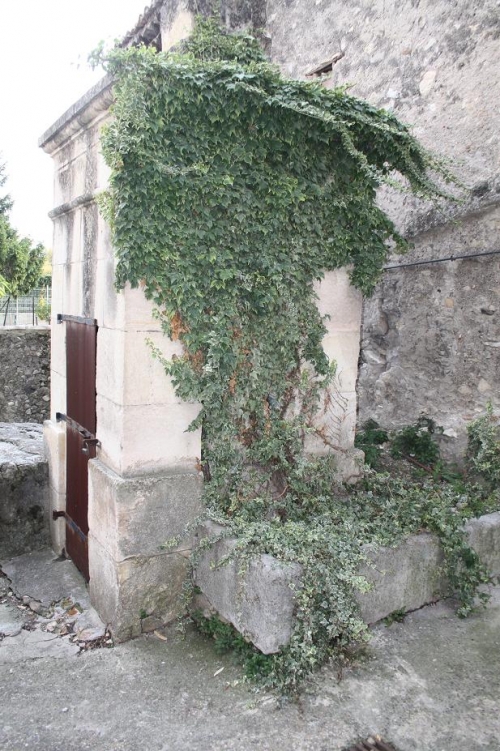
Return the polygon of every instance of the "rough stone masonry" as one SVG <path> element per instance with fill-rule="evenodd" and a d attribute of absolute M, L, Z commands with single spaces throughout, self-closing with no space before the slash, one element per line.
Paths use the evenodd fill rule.
<path fill-rule="evenodd" d="M 41 423 L 48 417 L 50 405 L 50 329 L 47 325 L 39 327 L 0 327 L 0 422 L 13 423 L 22 423 L 26 422 Z"/>
<path fill-rule="evenodd" d="M 397 263 L 500 250 L 500 144 L 498 121 L 500 102 L 500 79 L 497 68 L 500 51 L 500 12 L 496 0 L 471 3 L 461 0 L 357 0 L 353 3 L 271 0 L 267 4 L 266 32 L 272 60 L 288 75 L 302 78 L 325 61 L 334 60 L 322 81 L 326 87 L 348 85 L 352 94 L 393 112 L 407 124 L 426 147 L 449 159 L 450 168 L 465 183 L 465 203 L 434 208 L 403 194 L 380 197 L 401 232 L 414 242 L 414 251 Z M 444 451 L 448 458 L 461 458 L 466 440 L 465 424 L 483 411 L 489 399 L 500 408 L 500 255 L 386 272 L 372 300 L 365 302 L 360 376 L 358 384 L 359 424 L 372 417 L 389 429 L 411 424 L 423 411 L 445 428 Z"/>

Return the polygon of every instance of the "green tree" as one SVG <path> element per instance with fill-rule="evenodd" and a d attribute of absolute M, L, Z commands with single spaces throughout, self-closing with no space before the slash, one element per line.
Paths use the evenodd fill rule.
<path fill-rule="evenodd" d="M 9 294 L 15 296 L 26 294 L 36 285 L 40 276 L 45 256 L 45 250 L 42 244 L 35 244 L 28 238 L 22 238 L 11 225 L 8 214 L 12 206 L 12 201 L 9 194 L 2 194 L 0 198 L 0 295 Z M 6 183 L 5 165 L 0 163 L 0 192 Z"/>

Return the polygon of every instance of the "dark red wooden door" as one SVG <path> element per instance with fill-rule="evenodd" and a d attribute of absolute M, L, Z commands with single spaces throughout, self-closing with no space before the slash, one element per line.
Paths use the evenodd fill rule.
<path fill-rule="evenodd" d="M 59 416 L 67 422 L 67 451 L 66 462 L 67 478 L 66 493 L 67 497 L 65 518 L 66 522 L 66 552 L 86 579 L 89 580 L 88 543 L 88 461 L 96 455 L 96 360 L 97 326 L 95 320 L 66 316 L 59 316 L 59 321 L 66 324 L 67 414 Z"/>

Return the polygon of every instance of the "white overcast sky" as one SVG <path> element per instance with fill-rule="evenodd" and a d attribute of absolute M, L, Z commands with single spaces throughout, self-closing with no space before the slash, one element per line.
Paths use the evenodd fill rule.
<path fill-rule="evenodd" d="M 9 180 L 7 186 L 14 203 L 10 221 L 20 234 L 52 247 L 52 224 L 46 215 L 52 207 L 52 159 L 38 147 L 38 139 L 47 128 L 92 85 L 102 76 L 102 72 L 91 72 L 86 63 L 88 53 L 96 47 L 100 40 L 112 40 L 123 35 L 132 28 L 149 2 L 145 0 L 0 0 L 0 160 L 5 163 Z"/>

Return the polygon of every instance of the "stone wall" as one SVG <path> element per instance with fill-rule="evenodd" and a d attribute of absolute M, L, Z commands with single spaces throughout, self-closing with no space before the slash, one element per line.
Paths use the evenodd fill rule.
<path fill-rule="evenodd" d="M 0 422 L 26 422 L 41 423 L 49 416 L 50 400 L 50 328 L 46 326 L 40 327 L 10 327 L 0 328 Z"/>
<path fill-rule="evenodd" d="M 386 428 L 396 428 L 413 423 L 422 413 L 431 417 L 446 430 L 441 440 L 443 454 L 450 459 L 460 459 L 466 447 L 466 424 L 483 411 L 488 400 L 500 408 L 500 254 L 479 258 L 397 269 L 386 271 L 372 299 L 365 301 L 361 365 L 358 383 L 359 405 L 359 423 L 373 417 Z M 496 208 L 466 218 L 449 227 L 429 231 L 418 236 L 413 253 L 396 263 L 499 249 L 500 209 Z"/>
<path fill-rule="evenodd" d="M 497 72 L 500 32 L 500 16 L 497 3 L 492 0 L 472 4 L 464 0 L 362 0 L 351 3 L 293 0 L 269 0 L 267 8 L 267 31 L 272 59 L 287 75 L 302 78 L 326 59 L 339 58 L 323 81 L 326 87 L 350 84 L 352 94 L 393 112 L 406 123 L 425 146 L 448 158 L 453 170 L 467 186 L 464 203 L 434 207 L 406 195 L 381 192 L 379 199 L 401 231 L 415 243 L 411 255 L 393 262 L 399 263 L 499 249 L 500 195 L 500 139 L 498 129 L 498 111 L 500 104 L 500 79 Z M 360 423 L 372 416 L 388 428 L 409 424 L 423 411 L 445 427 L 444 450 L 449 457 L 460 458 L 465 445 L 465 424 L 482 410 L 490 399 L 500 407 L 499 359 L 500 355 L 500 255 L 476 260 L 460 261 L 386 272 L 372 301 L 365 301 L 362 363 L 358 385 Z"/>
<path fill-rule="evenodd" d="M 358 0 L 348 3 L 339 1 L 269 0 L 266 30 L 270 37 L 271 58 L 287 75 L 302 78 L 322 62 L 334 56 L 341 56 L 324 82 L 328 88 L 348 84 L 353 95 L 366 99 L 376 106 L 394 111 L 403 121 L 412 125 L 414 132 L 426 146 L 450 157 L 461 176 L 482 195 L 482 200 L 499 200 L 493 184 L 498 176 L 499 142 L 497 115 L 500 98 L 500 80 L 497 74 L 500 18 L 496 0 L 470 3 L 465 0 Z M 408 226 L 410 201 L 404 201 L 402 215 L 400 203 L 394 217 Z"/>
<path fill-rule="evenodd" d="M 44 546 L 48 543 L 48 467 L 44 456 L 42 426 L 34 423 L 12 424 L 0 423 L 0 559 L 4 560 Z"/>

